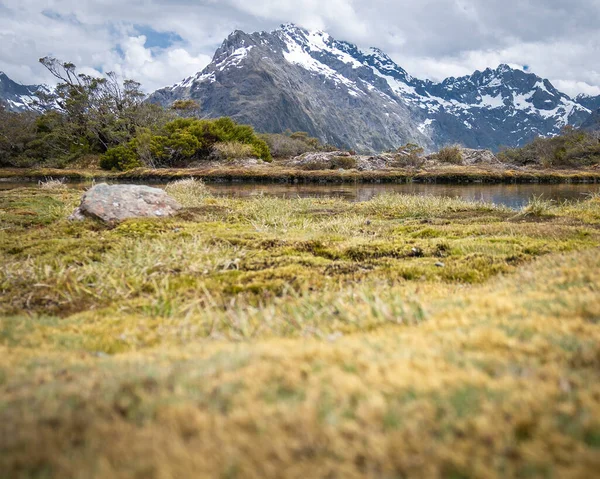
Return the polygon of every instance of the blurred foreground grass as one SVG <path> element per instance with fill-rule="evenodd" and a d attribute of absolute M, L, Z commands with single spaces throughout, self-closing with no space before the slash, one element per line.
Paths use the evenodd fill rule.
<path fill-rule="evenodd" d="M 169 191 L 188 206 L 178 217 L 162 221 L 136 220 L 111 228 L 89 221 L 75 225 L 64 220 L 79 198 L 73 190 L 23 188 L 0 193 L 0 477 L 115 478 L 254 477 L 592 477 L 600 467 L 600 198 L 563 206 L 535 200 L 522 211 L 449 199 L 392 195 L 353 205 L 339 200 L 258 198 L 250 200 L 214 198 L 189 185 Z"/>

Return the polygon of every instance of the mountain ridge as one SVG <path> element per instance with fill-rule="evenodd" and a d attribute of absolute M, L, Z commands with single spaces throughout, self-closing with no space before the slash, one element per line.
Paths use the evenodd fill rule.
<path fill-rule="evenodd" d="M 539 135 L 546 136 L 555 135 L 566 125 L 580 126 L 593 111 L 556 89 L 549 80 L 504 64 L 465 76 L 436 82 L 413 77 L 376 46 L 363 51 L 351 43 L 339 41 L 322 31 L 311 31 L 286 23 L 280 28 L 267 32 L 246 33 L 238 30 L 229 35 L 217 50 L 211 63 L 200 72 L 174 85 L 159 90 L 150 95 L 150 101 L 167 105 L 178 99 L 193 99 L 200 102 L 207 116 L 229 115 L 264 132 L 278 132 L 288 129 L 302 129 L 326 142 L 370 151 L 395 147 L 412 140 L 431 150 L 454 141 L 469 147 L 498 149 L 500 145 L 519 146 Z M 348 120 L 345 131 L 338 126 L 345 116 Z M 252 96 L 269 97 L 264 102 L 251 100 Z M 273 122 L 263 119 L 274 112 Z"/>
<path fill-rule="evenodd" d="M 36 110 L 40 109 L 36 105 L 37 98 L 36 94 L 41 91 L 48 91 L 47 85 L 26 85 L 16 82 L 11 79 L 2 71 L 0 71 L 0 103 L 4 104 L 9 111 L 16 111 Z"/>

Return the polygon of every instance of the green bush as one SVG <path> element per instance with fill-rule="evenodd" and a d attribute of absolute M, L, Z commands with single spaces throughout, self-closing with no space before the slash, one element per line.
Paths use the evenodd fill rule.
<path fill-rule="evenodd" d="M 503 162 L 520 166 L 529 165 L 537 165 L 548 168 L 573 168 L 591 166 L 600 162 L 600 142 L 597 136 L 593 133 L 575 129 L 571 127 L 565 127 L 560 135 L 550 138 L 536 138 L 530 143 L 520 148 L 505 149 L 498 154 L 498 158 Z"/>
<path fill-rule="evenodd" d="M 271 161 L 271 155 L 267 144 L 255 134 L 253 128 L 247 125 L 239 125 L 229 118 L 225 117 L 213 120 L 201 120 L 189 118 L 181 118 L 168 123 L 153 142 L 152 152 L 162 165 L 167 165 L 195 160 L 208 157 L 216 143 L 236 143 L 252 146 L 254 155 L 266 161 Z"/>
<path fill-rule="evenodd" d="M 200 120 L 192 118 L 179 118 L 165 124 L 163 128 L 153 134 L 147 129 L 140 129 L 135 138 L 125 145 L 121 145 L 108 151 L 104 156 L 101 166 L 108 169 L 128 169 L 143 165 L 151 167 L 184 167 L 194 161 L 208 158 L 214 152 L 216 144 L 221 149 L 228 148 L 227 155 L 244 153 L 244 156 L 254 156 L 270 162 L 272 160 L 269 148 L 265 141 L 259 138 L 251 127 L 246 125 L 239 125 L 229 118 L 221 118 L 213 120 Z"/>
<path fill-rule="evenodd" d="M 124 171 L 143 166 L 134 150 L 128 146 L 120 145 L 110 149 L 101 157 L 100 164 L 101 168 L 111 170 L 119 170 Z"/>
<path fill-rule="evenodd" d="M 434 155 L 434 159 L 442 163 L 450 164 L 459 165 L 463 163 L 463 159 L 460 146 L 456 145 L 452 145 L 443 147 L 439 152 Z"/>

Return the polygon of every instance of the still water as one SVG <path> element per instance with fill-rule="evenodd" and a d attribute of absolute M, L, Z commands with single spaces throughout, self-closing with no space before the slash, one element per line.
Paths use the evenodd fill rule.
<path fill-rule="evenodd" d="M 531 198 L 536 197 L 559 202 L 581 200 L 594 193 L 600 193 L 600 184 L 415 184 L 291 184 L 239 183 L 229 183 L 209 184 L 208 188 L 214 195 L 244 198 L 263 195 L 291 198 L 300 197 L 340 198 L 350 201 L 366 201 L 380 194 L 397 193 L 416 195 L 428 195 L 459 198 L 470 201 L 484 201 L 517 209 L 527 204 Z M 34 183 L 0 183 L 0 190 L 35 185 Z M 68 183 L 69 187 L 84 189 L 91 183 Z M 165 185 L 145 181 L 144 184 L 160 187 Z"/>
<path fill-rule="evenodd" d="M 445 184 L 362 184 L 316 185 L 265 184 L 219 184 L 209 185 L 209 189 L 216 195 L 239 197 L 249 197 L 262 194 L 283 197 L 334 197 L 341 198 L 351 201 L 367 201 L 380 194 L 397 193 L 416 195 L 427 195 L 459 198 L 470 201 L 483 201 L 506 206 L 517 209 L 527 204 L 531 198 L 540 196 L 544 199 L 558 201 L 575 201 L 584 199 L 591 194 L 600 192 L 600 185 L 596 184 L 487 184 L 457 184 L 453 185 Z"/>

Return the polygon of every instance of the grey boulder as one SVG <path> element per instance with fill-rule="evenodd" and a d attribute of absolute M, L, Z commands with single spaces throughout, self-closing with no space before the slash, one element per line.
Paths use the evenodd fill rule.
<path fill-rule="evenodd" d="M 139 185 L 110 185 L 103 183 L 94 186 L 83 195 L 80 205 L 68 219 L 73 220 L 82 220 L 87 217 L 101 220 L 105 222 L 112 223 L 132 218 L 151 218 L 170 217 L 182 207 L 162 189 Z"/>

